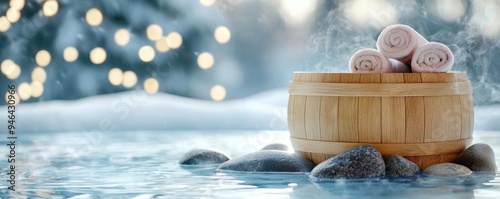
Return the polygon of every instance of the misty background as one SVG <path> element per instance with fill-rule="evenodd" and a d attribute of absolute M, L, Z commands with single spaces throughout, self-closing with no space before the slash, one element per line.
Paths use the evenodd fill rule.
<path fill-rule="evenodd" d="M 149 93 L 166 93 L 193 98 L 219 101 L 237 99 L 275 88 L 287 88 L 293 71 L 347 71 L 349 57 L 361 48 L 375 48 L 375 42 L 381 30 L 388 25 L 399 23 L 411 26 L 430 41 L 436 41 L 448 45 L 455 55 L 454 71 L 467 71 L 474 88 L 475 105 L 500 103 L 500 0 L 417 0 L 413 1 L 375 0 L 331 1 L 323 0 L 278 0 L 274 1 L 258 0 L 253 1 L 237 0 L 193 0 L 179 1 L 157 0 L 10 0 L 0 1 L 0 60 L 2 67 L 0 78 L 0 93 L 6 93 L 8 84 L 16 84 L 21 103 L 39 102 L 53 100 L 69 100 L 130 90 L 144 90 Z M 1 100 L 0 105 L 4 105 L 5 101 Z"/>

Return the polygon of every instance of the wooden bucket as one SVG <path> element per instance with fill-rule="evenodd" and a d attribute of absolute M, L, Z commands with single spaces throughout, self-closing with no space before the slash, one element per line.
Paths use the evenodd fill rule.
<path fill-rule="evenodd" d="M 453 162 L 459 153 L 463 152 L 472 142 L 473 120 L 473 111 L 472 88 L 465 72 L 431 73 L 334 73 L 312 72 L 295 72 L 289 88 L 288 123 L 291 136 L 291 143 L 296 152 L 302 156 L 318 164 L 330 157 L 361 145 L 371 145 L 378 149 L 383 155 L 399 154 L 419 165 L 421 169 L 431 165 L 446 162 Z"/>

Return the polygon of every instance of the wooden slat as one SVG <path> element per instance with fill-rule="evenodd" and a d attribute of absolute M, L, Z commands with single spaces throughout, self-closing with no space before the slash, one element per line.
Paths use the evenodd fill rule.
<path fill-rule="evenodd" d="M 311 161 L 312 161 L 317 164 L 318 164 L 324 161 L 325 159 L 326 161 L 326 156 L 324 154 L 312 153 L 311 154 Z"/>
<path fill-rule="evenodd" d="M 321 140 L 320 118 L 321 102 L 321 97 L 317 96 L 308 96 L 306 100 L 305 119 L 305 124 L 306 138 L 313 140 Z"/>
<path fill-rule="evenodd" d="M 472 114 L 469 102 L 469 97 L 465 95 L 461 96 L 460 95 L 461 112 L 462 110 L 461 125 L 460 138 L 462 139 L 469 138 L 472 131 L 471 125 L 470 123 Z"/>
<path fill-rule="evenodd" d="M 441 155 L 432 155 L 428 156 L 424 156 L 422 157 L 422 161 L 420 165 L 419 165 L 422 170 L 429 166 L 436 164 L 439 164 L 441 160 Z"/>
<path fill-rule="evenodd" d="M 422 163 L 422 161 L 423 157 L 421 156 L 403 156 L 407 159 L 420 166 Z M 422 169 L 421 167 L 420 169 Z"/>
<path fill-rule="evenodd" d="M 338 134 L 339 132 L 339 141 L 354 142 L 358 142 L 358 97 L 339 97 L 338 119 L 339 123 Z M 360 75 L 354 75 L 348 74 L 350 75 L 341 75 L 341 81 L 345 83 L 359 83 L 360 79 Z"/>
<path fill-rule="evenodd" d="M 440 162 L 443 163 L 448 163 L 455 162 L 455 161 L 458 156 L 458 154 L 444 154 L 440 156 L 442 157 L 441 158 Z"/>
<path fill-rule="evenodd" d="M 381 134 L 381 115 L 382 117 L 381 108 L 381 97 L 359 97 L 359 108 L 358 113 L 359 117 L 358 124 L 359 136 L 358 141 L 363 142 L 380 143 L 382 135 Z M 362 74 L 360 80 L 361 83 L 380 83 L 380 74 L 373 74 L 369 73 L 367 74 Z"/>
<path fill-rule="evenodd" d="M 293 122 L 293 136 L 295 137 L 302 138 L 306 138 L 306 134 L 305 125 L 304 120 L 305 122 L 305 114 L 306 96 L 295 96 L 294 99 L 293 110 L 293 114 L 292 118 Z"/>
<path fill-rule="evenodd" d="M 382 143 L 404 143 L 405 141 L 405 97 L 381 97 L 382 113 Z M 402 73 L 398 74 L 381 74 L 381 83 L 400 83 L 404 82 L 404 77 Z"/>
<path fill-rule="evenodd" d="M 319 118 L 320 123 L 320 127 L 321 137 L 323 140 L 330 141 L 339 141 L 338 120 L 338 101 L 339 103 L 338 97 L 321 97 L 321 101 L 320 120 Z"/>
<path fill-rule="evenodd" d="M 445 102 L 446 100 L 447 102 L 445 106 L 447 107 L 444 113 L 444 117 L 442 118 L 443 122 L 443 127 L 445 130 L 444 140 L 456 140 L 460 139 L 461 135 L 462 127 L 462 113 L 461 108 L 462 108 L 460 100 L 460 96 L 443 96 Z M 438 78 L 439 82 L 446 83 L 459 81 L 460 77 L 457 77 L 459 74 L 438 73 Z"/>
<path fill-rule="evenodd" d="M 443 130 L 441 126 L 440 117 L 442 113 L 442 108 L 443 100 L 441 96 L 434 97 L 426 96 L 424 98 L 425 110 L 424 108 L 425 120 L 425 133 L 424 142 L 433 142 L 443 140 L 444 136 Z M 438 73 L 421 73 L 422 81 L 424 83 L 439 83 Z"/>
<path fill-rule="evenodd" d="M 339 106 L 338 101 L 339 97 L 322 96 L 321 101 L 320 126 L 321 136 L 323 140 L 330 141 L 339 141 L 338 120 L 338 108 Z M 341 74 L 337 73 L 325 73 L 323 81 L 325 82 L 329 82 L 333 83 L 340 82 L 341 78 Z"/>
<path fill-rule="evenodd" d="M 423 97 L 406 97 L 405 102 L 405 132 L 406 130 L 405 141 L 407 143 L 422 143 L 424 140 L 425 127 L 425 123 L 424 106 L 425 106 Z M 420 73 L 404 73 L 404 79 L 405 83 L 421 83 L 421 77 Z M 417 159 L 420 161 L 422 159 Z"/>

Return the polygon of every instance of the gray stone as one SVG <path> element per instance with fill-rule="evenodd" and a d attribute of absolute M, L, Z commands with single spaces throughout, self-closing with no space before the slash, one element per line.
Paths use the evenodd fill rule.
<path fill-rule="evenodd" d="M 275 150 L 263 150 L 244 155 L 233 159 L 226 162 L 220 165 L 217 169 L 220 170 L 245 171 L 256 172 L 310 172 L 314 168 L 315 164 L 310 161 L 303 158 L 296 154 L 291 154 L 283 151 Z"/>
<path fill-rule="evenodd" d="M 288 146 L 284 144 L 280 143 L 272 143 L 274 144 L 270 144 L 265 146 L 261 149 L 259 150 L 275 150 L 288 151 Z"/>
<path fill-rule="evenodd" d="M 468 148 L 457 157 L 456 163 L 467 167 L 473 171 L 479 171 L 496 172 L 497 170 L 495 161 L 495 157 L 493 149 L 487 144 L 483 143 L 478 143 L 473 145 Z"/>
<path fill-rule="evenodd" d="M 207 149 L 192 149 L 184 154 L 179 160 L 179 164 L 186 165 L 201 165 L 216 164 L 220 164 L 229 160 L 229 157 L 223 153 Z"/>
<path fill-rule="evenodd" d="M 447 176 L 445 177 L 452 176 L 460 176 L 469 175 L 473 172 L 470 169 L 464 166 L 458 164 L 450 163 L 442 163 L 440 164 L 432 165 L 424 169 L 423 173 L 428 175 L 439 176 Z"/>
<path fill-rule="evenodd" d="M 385 170 L 386 168 L 385 175 L 387 177 L 406 177 L 413 176 L 419 173 L 420 171 L 419 166 L 400 155 L 390 155 L 385 157 L 384 156 L 385 164 Z"/>
<path fill-rule="evenodd" d="M 378 150 L 371 146 L 361 146 L 345 152 L 329 159 L 321 163 L 312 170 L 310 175 L 313 177 L 318 178 L 334 179 L 341 178 L 349 179 L 360 178 L 368 178 L 383 177 L 385 174 L 385 166 L 383 158 Z"/>

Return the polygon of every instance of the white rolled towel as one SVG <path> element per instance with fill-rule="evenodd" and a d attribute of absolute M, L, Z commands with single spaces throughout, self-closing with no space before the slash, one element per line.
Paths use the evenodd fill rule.
<path fill-rule="evenodd" d="M 404 64 L 396 60 L 387 58 L 380 52 L 374 49 L 361 49 L 354 54 L 351 58 L 349 62 L 349 69 L 351 73 L 381 73 L 402 72 L 411 72 L 410 68 Z"/>
<path fill-rule="evenodd" d="M 385 28 L 380 34 L 377 40 L 377 49 L 385 56 L 389 58 L 395 59 L 399 61 L 409 65 L 412 57 L 416 49 L 420 46 L 428 42 L 426 39 L 412 28 L 406 25 L 397 24 L 395 25 L 391 25 Z"/>
<path fill-rule="evenodd" d="M 428 72 L 448 72 L 452 68 L 454 61 L 454 56 L 451 50 L 445 45 L 441 43 L 435 42 L 430 42 L 417 48 L 412 58 L 411 67 L 413 72 L 421 72 L 419 73 Z"/>

